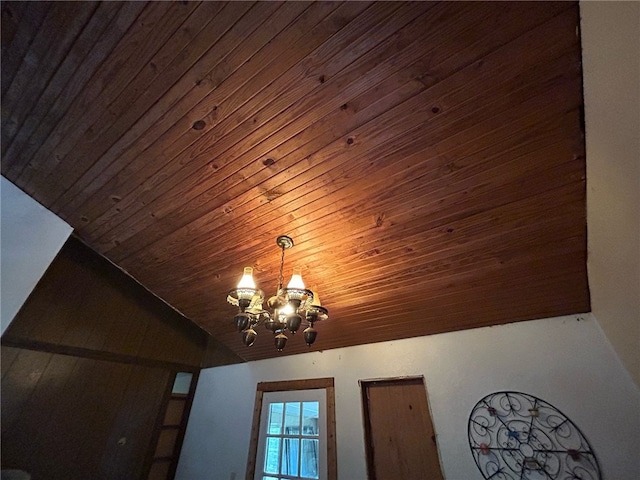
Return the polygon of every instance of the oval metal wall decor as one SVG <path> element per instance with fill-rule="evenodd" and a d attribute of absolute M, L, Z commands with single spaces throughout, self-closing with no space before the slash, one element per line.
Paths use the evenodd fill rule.
<path fill-rule="evenodd" d="M 472 454 L 477 465 L 485 479 L 500 480 L 568 480 L 572 479 L 591 480 L 602 480 L 598 461 L 589 443 L 578 427 L 565 415 L 551 404 L 532 395 L 511 391 L 504 391 L 490 394 L 481 399 L 474 407 L 470 415 L 468 425 L 468 437 Z"/>

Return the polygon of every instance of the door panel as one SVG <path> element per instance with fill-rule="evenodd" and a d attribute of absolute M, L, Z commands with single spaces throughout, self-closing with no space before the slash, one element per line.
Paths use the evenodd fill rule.
<path fill-rule="evenodd" d="M 363 398 L 368 474 L 370 480 L 443 480 L 442 476 L 433 426 L 429 410 L 425 386 L 422 378 L 380 380 L 361 382 Z"/>

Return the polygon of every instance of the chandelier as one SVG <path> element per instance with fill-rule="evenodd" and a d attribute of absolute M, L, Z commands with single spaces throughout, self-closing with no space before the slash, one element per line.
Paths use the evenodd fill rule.
<path fill-rule="evenodd" d="M 297 267 L 293 269 L 293 274 L 287 286 L 283 288 L 283 271 L 285 251 L 294 245 L 292 237 L 284 235 L 277 237 L 276 243 L 282 249 L 278 285 L 275 296 L 270 297 L 267 301 L 268 310 L 263 308 L 264 292 L 256 287 L 253 277 L 253 267 L 244 267 L 244 273 L 236 288 L 230 291 L 226 300 L 233 305 L 238 307 L 239 311 L 234 320 L 238 332 L 242 332 L 243 343 L 247 346 L 252 346 L 257 338 L 256 327 L 263 323 L 268 331 L 273 332 L 275 345 L 278 351 L 282 351 L 286 345 L 288 338 L 284 332 L 296 333 L 304 322 L 306 327 L 303 333 L 306 344 L 310 346 L 316 341 L 317 333 L 313 325 L 317 322 L 328 318 L 328 312 L 320 303 L 318 294 L 306 288 L 301 276 L 301 268 Z"/>

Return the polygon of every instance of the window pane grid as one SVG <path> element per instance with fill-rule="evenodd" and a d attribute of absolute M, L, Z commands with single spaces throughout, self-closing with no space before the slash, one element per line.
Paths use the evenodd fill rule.
<path fill-rule="evenodd" d="M 319 402 L 283 402 L 269 404 L 269 416 L 267 430 L 263 471 L 263 480 L 277 480 L 318 479 L 318 426 Z"/>

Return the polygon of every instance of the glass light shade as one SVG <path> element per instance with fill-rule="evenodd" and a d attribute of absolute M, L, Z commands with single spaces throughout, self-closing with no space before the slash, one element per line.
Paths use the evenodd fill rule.
<path fill-rule="evenodd" d="M 293 273 L 291 279 L 287 285 L 287 288 L 301 289 L 305 289 L 305 285 L 302 279 L 301 272 L 301 267 L 296 267 L 293 269 Z"/>
<path fill-rule="evenodd" d="M 320 301 L 319 296 L 315 290 L 312 290 L 313 298 L 313 299 L 311 303 L 312 306 L 321 306 L 321 302 Z"/>
<path fill-rule="evenodd" d="M 244 267 L 244 272 L 242 277 L 237 286 L 238 289 L 256 289 L 256 285 L 252 277 L 253 269 L 252 267 Z"/>

